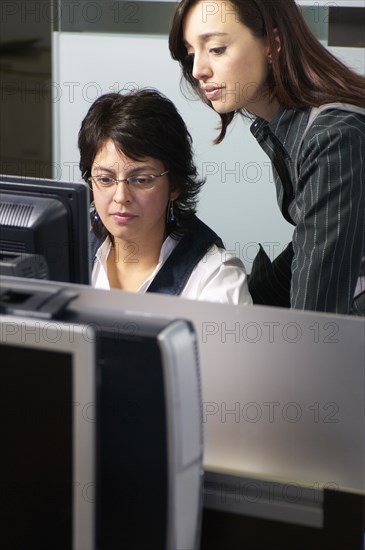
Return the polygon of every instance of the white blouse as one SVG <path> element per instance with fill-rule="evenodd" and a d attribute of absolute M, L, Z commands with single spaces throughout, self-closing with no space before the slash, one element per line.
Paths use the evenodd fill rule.
<path fill-rule="evenodd" d="M 213 245 L 195 267 L 190 276 L 180 296 L 184 298 L 205 301 L 223 303 L 252 305 L 252 300 L 248 288 L 246 271 L 242 261 L 230 252 Z M 92 286 L 99 289 L 110 289 L 107 273 L 107 260 L 111 247 L 111 242 L 108 236 L 97 251 L 94 266 L 92 272 Z M 152 281 L 179 241 L 168 236 L 161 247 L 159 261 L 154 270 L 141 285 L 137 291 L 139 293 L 145 293 Z"/>

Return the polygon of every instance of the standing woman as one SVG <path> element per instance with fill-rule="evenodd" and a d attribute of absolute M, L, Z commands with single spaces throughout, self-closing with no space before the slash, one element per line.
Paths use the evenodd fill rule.
<path fill-rule="evenodd" d="M 252 119 L 251 132 L 272 161 L 279 206 L 284 217 L 295 226 L 292 241 L 283 253 L 271 264 L 261 250 L 254 262 L 249 283 L 254 303 L 285 305 L 298 309 L 365 315 L 365 78 L 353 72 L 332 55 L 313 35 L 294 0 L 213 0 L 182 0 L 177 8 L 170 31 L 169 44 L 172 57 L 180 63 L 185 79 L 201 99 L 218 113 L 221 119 L 221 130 L 214 143 L 220 143 L 236 113 Z"/>

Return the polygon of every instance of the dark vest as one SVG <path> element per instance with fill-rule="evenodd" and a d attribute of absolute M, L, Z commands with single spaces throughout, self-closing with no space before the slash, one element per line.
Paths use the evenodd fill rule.
<path fill-rule="evenodd" d="M 224 248 L 223 242 L 219 236 L 203 222 L 195 216 L 193 222 L 190 232 L 183 236 L 166 261 L 157 273 L 146 292 L 153 292 L 172 295 L 180 295 L 188 280 L 194 268 L 214 244 L 221 248 Z M 92 264 L 94 264 L 97 250 L 102 243 L 104 239 L 99 239 L 91 232 L 90 239 Z"/>

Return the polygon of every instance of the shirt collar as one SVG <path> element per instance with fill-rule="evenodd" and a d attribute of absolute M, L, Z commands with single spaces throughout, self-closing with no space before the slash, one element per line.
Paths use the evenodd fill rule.
<path fill-rule="evenodd" d="M 268 140 L 277 145 L 282 152 L 285 152 L 284 156 L 291 158 L 295 158 L 300 141 L 299 137 L 302 135 L 309 119 L 310 108 L 303 111 L 297 111 L 283 107 L 280 107 L 273 119 L 269 122 L 259 117 L 255 119 L 250 128 L 251 133 L 262 146 L 266 150 L 265 144 Z"/>
<path fill-rule="evenodd" d="M 149 285 L 159 270 L 165 262 L 171 253 L 177 245 L 179 241 L 168 236 L 163 243 L 161 247 L 158 264 L 156 266 L 153 272 L 142 284 L 138 290 L 138 292 L 143 292 Z M 108 235 L 98 249 L 96 253 L 96 259 L 101 265 L 105 272 L 107 272 L 107 259 L 111 249 L 112 245 L 111 241 Z"/>

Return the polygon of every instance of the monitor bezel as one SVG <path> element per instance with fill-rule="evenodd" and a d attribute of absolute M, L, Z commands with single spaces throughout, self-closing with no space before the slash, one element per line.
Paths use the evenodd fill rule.
<path fill-rule="evenodd" d="M 77 242 L 77 246 L 72 246 L 70 257 L 70 267 L 69 282 L 73 283 L 91 285 L 90 234 L 90 217 L 89 213 L 91 197 L 90 188 L 84 181 L 74 182 L 69 182 L 61 180 L 37 178 L 28 176 L 4 175 L 0 174 L 0 193 L 9 194 L 20 195 L 24 194 L 30 197 L 40 197 L 53 198 L 62 202 L 65 206 L 70 214 L 70 228 L 71 232 L 70 239 L 73 244 Z"/>

